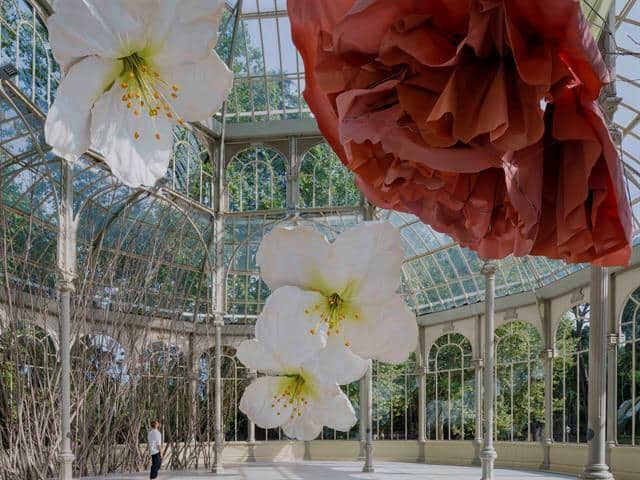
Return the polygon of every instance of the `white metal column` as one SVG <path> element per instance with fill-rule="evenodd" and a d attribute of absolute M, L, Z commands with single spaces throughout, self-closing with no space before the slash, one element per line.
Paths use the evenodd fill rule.
<path fill-rule="evenodd" d="M 360 449 L 358 459 L 364 461 L 366 456 L 366 430 L 367 421 L 366 417 L 367 409 L 367 405 L 366 392 L 367 394 L 366 374 L 359 380 L 359 395 L 360 417 L 359 429 L 360 443 Z"/>
<path fill-rule="evenodd" d="M 554 342 L 550 308 L 551 307 L 550 300 L 545 300 L 542 304 L 542 316 L 545 340 L 545 349 L 542 353 L 542 357 L 544 368 L 544 374 L 545 388 L 544 392 L 545 400 L 545 421 L 544 434 L 541 440 L 543 451 L 543 462 L 540 469 L 549 470 L 551 467 L 551 448 L 553 441 L 553 382 Z"/>
<path fill-rule="evenodd" d="M 482 357 L 483 353 L 482 317 L 477 315 L 475 325 L 475 352 L 476 356 L 473 361 L 475 377 L 475 436 L 473 441 L 474 447 L 474 458 L 471 465 L 477 466 L 481 465 L 480 453 L 483 445 L 483 434 L 482 430 L 483 426 L 482 422 L 483 416 L 482 412 L 483 408 L 483 374 L 484 362 Z"/>
<path fill-rule="evenodd" d="M 224 436 L 222 416 L 223 412 L 222 384 L 221 371 L 222 347 L 222 329 L 224 322 L 222 318 L 216 318 L 214 323 L 215 333 L 215 381 L 214 392 L 215 414 L 214 431 L 215 449 L 214 464 L 212 472 L 218 474 L 224 473 L 223 462 L 222 458 L 224 445 Z"/>
<path fill-rule="evenodd" d="M 482 273 L 485 278 L 485 349 L 484 372 L 484 433 L 483 446 L 480 456 L 482 467 L 482 480 L 494 480 L 494 465 L 497 455 L 493 443 L 493 431 L 495 384 L 494 376 L 495 352 L 494 330 L 495 324 L 495 273 L 498 265 L 492 261 L 486 261 L 482 269 Z"/>
<path fill-rule="evenodd" d="M 419 326 L 418 361 L 417 369 L 418 381 L 418 423 L 418 444 L 419 452 L 417 460 L 420 463 L 426 463 L 426 387 L 427 375 L 427 364 L 428 360 L 426 348 L 426 328 L 423 326 Z"/>
<path fill-rule="evenodd" d="M 256 462 L 255 451 L 256 442 L 255 435 L 255 425 L 253 421 L 249 418 L 247 418 L 248 422 L 248 447 L 249 451 L 247 461 L 250 462 Z M 250 384 L 257 379 L 257 372 L 254 370 L 248 369 L 248 378 Z"/>
<path fill-rule="evenodd" d="M 60 427 L 61 439 L 59 455 L 59 480 L 70 480 L 73 475 L 73 465 L 74 457 L 71 447 L 71 374 L 70 357 L 71 335 L 71 295 L 75 291 L 74 282 L 76 278 L 76 259 L 77 225 L 73 210 L 73 176 L 72 167 L 66 160 L 62 160 L 62 200 L 60 206 L 60 218 L 58 242 L 58 267 L 59 273 L 58 286 L 60 306 L 59 359 L 61 367 L 60 394 Z"/>
<path fill-rule="evenodd" d="M 77 223 L 73 213 L 73 173 L 72 166 L 66 160 L 62 160 L 62 200 L 60 204 L 60 229 L 58 233 L 58 290 L 60 298 L 60 347 L 59 351 L 61 372 L 60 381 L 60 431 L 61 439 L 58 459 L 60 463 L 60 480 L 70 480 L 73 476 L 73 463 L 74 457 L 71 447 L 71 296 L 75 289 L 74 282 L 76 278 L 76 257 Z"/>
<path fill-rule="evenodd" d="M 606 460 L 608 465 L 611 465 L 611 459 L 612 451 L 617 445 L 617 380 L 618 354 L 619 331 L 617 313 L 615 309 L 615 301 L 616 277 L 614 273 L 610 278 L 609 293 L 609 326 L 607 346 L 607 453 Z"/>
<path fill-rule="evenodd" d="M 614 479 L 606 462 L 606 384 L 607 362 L 608 300 L 608 270 L 598 266 L 591 266 L 591 273 L 590 297 L 591 309 L 589 340 L 589 364 L 588 421 L 588 428 L 587 432 L 588 448 L 587 463 L 581 478 L 586 479 L 600 479 L 605 480 Z"/>
<path fill-rule="evenodd" d="M 363 468 L 363 472 L 367 473 L 374 472 L 373 461 L 373 431 L 372 399 L 373 395 L 372 384 L 372 374 L 373 372 L 372 361 L 369 361 L 369 366 L 365 378 L 366 402 L 366 432 L 365 455 L 365 460 Z"/>

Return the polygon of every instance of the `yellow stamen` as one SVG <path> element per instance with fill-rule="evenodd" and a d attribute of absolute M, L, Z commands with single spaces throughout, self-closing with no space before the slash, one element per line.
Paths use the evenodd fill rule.
<path fill-rule="evenodd" d="M 158 133 L 156 133 L 155 136 L 156 139 L 159 140 L 161 139 L 161 135 Z"/>
<path fill-rule="evenodd" d="M 140 136 L 139 132 L 136 131 L 134 134 L 134 137 L 137 141 L 140 137 Z"/>

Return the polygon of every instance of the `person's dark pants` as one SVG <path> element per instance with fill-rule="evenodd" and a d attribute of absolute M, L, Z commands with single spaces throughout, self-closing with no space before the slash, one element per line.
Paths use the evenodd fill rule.
<path fill-rule="evenodd" d="M 150 479 L 156 479 L 158 476 L 159 471 L 161 466 L 162 460 L 159 453 L 157 454 L 152 455 L 152 459 L 150 475 Z"/>

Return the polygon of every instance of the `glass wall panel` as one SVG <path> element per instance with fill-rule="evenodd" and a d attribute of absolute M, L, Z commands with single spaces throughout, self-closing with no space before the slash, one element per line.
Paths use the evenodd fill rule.
<path fill-rule="evenodd" d="M 544 424 L 544 384 L 542 360 L 539 358 L 542 344 L 540 334 L 533 325 L 520 321 L 515 321 L 496 328 L 496 372 L 497 380 L 495 421 L 496 439 L 504 441 L 538 441 L 542 433 Z"/>
<path fill-rule="evenodd" d="M 472 363 L 472 350 L 470 341 L 461 334 L 451 333 L 442 336 L 436 340 L 429 353 L 427 381 L 427 410 L 426 414 L 427 428 L 427 438 L 437 440 L 460 440 L 473 438 L 475 417 L 474 400 L 475 381 Z"/>
<path fill-rule="evenodd" d="M 590 304 L 581 304 L 573 307 L 563 314 L 555 336 L 555 345 L 556 357 L 554 361 L 553 400 L 553 434 L 554 442 L 570 442 L 585 443 L 587 439 L 588 362 L 590 308 Z"/>
<path fill-rule="evenodd" d="M 618 443 L 625 445 L 640 445 L 640 288 L 638 288 L 627 301 L 623 309 L 621 320 L 621 336 L 618 351 L 617 403 L 618 403 L 617 425 Z"/>

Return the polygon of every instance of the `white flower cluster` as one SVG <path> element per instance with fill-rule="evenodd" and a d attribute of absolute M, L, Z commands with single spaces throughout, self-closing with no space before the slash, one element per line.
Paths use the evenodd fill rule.
<path fill-rule="evenodd" d="M 255 332 L 256 339 L 243 342 L 237 352 L 238 358 L 249 368 L 266 374 L 255 381 L 246 389 L 239 407 L 254 423 L 263 428 L 281 427 L 288 437 L 300 440 L 312 440 L 318 436 L 324 426 L 343 431 L 349 430 L 357 421 L 353 407 L 339 386 L 355 381 L 364 375 L 371 359 L 397 364 L 403 362 L 416 348 L 418 333 L 415 317 L 397 293 L 401 279 L 402 250 L 399 231 L 388 223 L 367 221 L 338 236 L 334 243 L 330 243 L 315 229 L 300 227 L 278 227 L 265 236 L 257 254 L 257 260 L 263 280 L 272 291 L 257 322 Z"/>
<path fill-rule="evenodd" d="M 65 74 L 57 91 L 57 97 L 49 111 L 45 127 L 46 140 L 55 154 L 72 162 L 90 148 L 103 155 L 112 172 L 121 182 L 132 187 L 151 186 L 166 174 L 174 144 L 173 128 L 188 121 L 206 120 L 216 112 L 228 95 L 233 83 L 233 74 L 213 50 L 217 42 L 218 26 L 226 4 L 223 0 L 58 0 L 55 4 L 55 12 L 47 21 L 51 49 Z"/>

